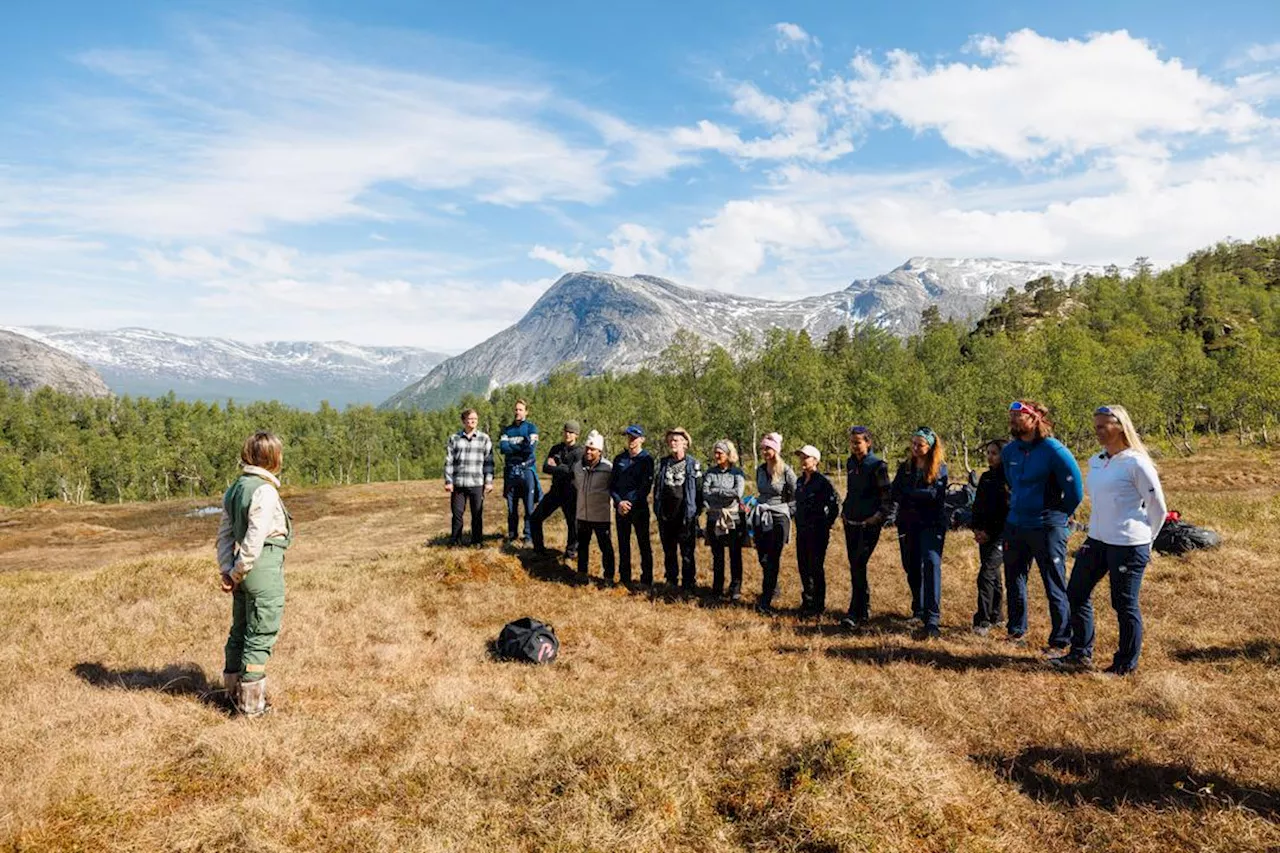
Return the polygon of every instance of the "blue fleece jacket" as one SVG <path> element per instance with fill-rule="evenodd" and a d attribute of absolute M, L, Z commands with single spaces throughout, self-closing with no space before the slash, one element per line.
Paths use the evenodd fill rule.
<path fill-rule="evenodd" d="M 535 461 L 536 442 L 532 438 L 538 433 L 538 429 L 531 421 L 525 420 L 518 423 L 514 422 L 505 427 L 500 434 L 500 450 L 504 457 L 504 472 L 516 468 L 532 465 Z"/>
<path fill-rule="evenodd" d="M 1083 482 L 1078 464 L 1067 448 L 1054 437 L 1029 442 L 1018 440 L 1006 444 L 1001 454 L 1005 478 L 1010 485 L 1009 526 L 1024 528 L 1042 528 L 1064 526 L 1083 498 Z"/>

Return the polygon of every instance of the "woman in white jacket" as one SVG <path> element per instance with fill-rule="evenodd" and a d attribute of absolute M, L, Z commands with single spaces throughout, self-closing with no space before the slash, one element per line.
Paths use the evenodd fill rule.
<path fill-rule="evenodd" d="M 1103 451 L 1091 457 L 1085 484 L 1092 506 L 1087 540 L 1079 550 L 1068 585 L 1073 646 L 1067 656 L 1050 662 L 1063 669 L 1090 669 L 1095 637 L 1091 594 L 1104 575 L 1109 579 L 1111 602 L 1119 623 L 1119 645 L 1107 673 L 1123 676 L 1136 671 L 1141 648 L 1143 628 L 1139 604 L 1139 592 L 1144 571 L 1149 562 L 1152 545 L 1164 522 L 1167 507 L 1158 474 L 1125 409 L 1120 406 L 1102 406 L 1094 412 L 1094 430 Z"/>

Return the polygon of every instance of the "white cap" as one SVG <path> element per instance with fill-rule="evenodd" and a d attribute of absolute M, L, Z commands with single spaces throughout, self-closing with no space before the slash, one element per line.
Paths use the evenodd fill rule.
<path fill-rule="evenodd" d="M 604 438 L 597 430 L 591 430 L 587 436 L 585 444 L 586 448 L 593 448 L 603 452 L 604 448 Z"/>
<path fill-rule="evenodd" d="M 810 444 L 807 444 L 795 451 L 796 455 L 811 457 L 819 461 L 821 460 L 821 453 L 816 447 Z"/>

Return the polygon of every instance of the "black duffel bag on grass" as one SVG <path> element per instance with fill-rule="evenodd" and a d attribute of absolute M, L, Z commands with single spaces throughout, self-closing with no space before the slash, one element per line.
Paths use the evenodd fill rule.
<path fill-rule="evenodd" d="M 525 617 L 506 624 L 501 631 L 496 644 L 496 651 L 499 658 L 537 664 L 553 662 L 558 656 L 559 642 L 552 626 L 530 617 Z"/>

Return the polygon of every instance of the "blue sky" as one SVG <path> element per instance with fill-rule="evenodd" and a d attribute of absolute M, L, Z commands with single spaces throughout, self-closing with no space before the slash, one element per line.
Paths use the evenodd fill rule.
<path fill-rule="evenodd" d="M 13 3 L 0 32 L 0 281 L 7 325 L 137 326 L 248 339 L 336 339 L 462 350 L 515 321 L 563 271 L 587 268 L 662 275 L 690 285 L 782 299 L 827 292 L 921 254 L 1126 263 L 1141 254 L 1168 263 L 1209 242 L 1280 232 L 1280 3 L 875 3 L 356 3 L 328 1 L 283 3 Z"/>

